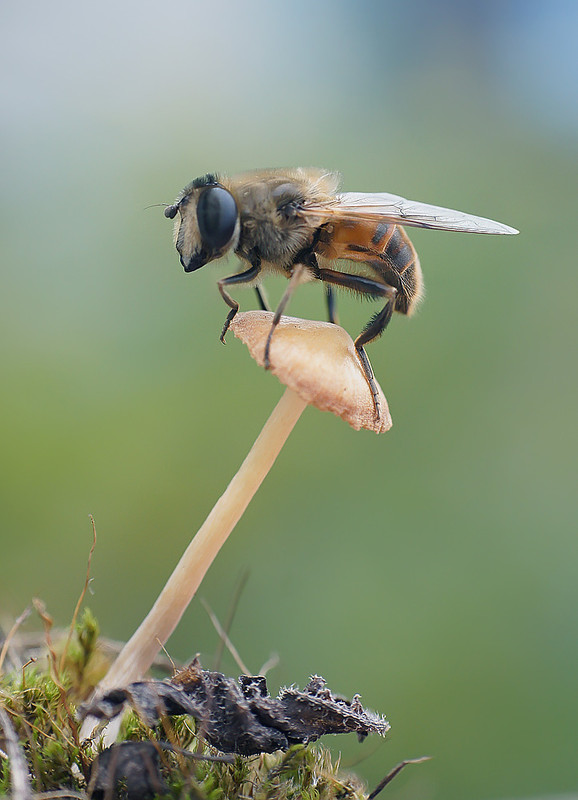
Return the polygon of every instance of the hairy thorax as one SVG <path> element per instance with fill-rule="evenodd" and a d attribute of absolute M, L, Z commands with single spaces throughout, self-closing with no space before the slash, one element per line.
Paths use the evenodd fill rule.
<path fill-rule="evenodd" d="M 292 266 L 297 255 L 312 246 L 319 225 L 324 220 L 300 213 L 308 204 L 332 201 L 337 183 L 336 176 L 326 174 L 319 170 L 303 170 L 272 170 L 261 173 L 258 180 L 253 173 L 233 179 L 227 187 L 235 198 L 240 211 L 241 229 L 236 251 L 239 256 L 249 260 L 256 255 L 263 261 L 285 270 Z"/>

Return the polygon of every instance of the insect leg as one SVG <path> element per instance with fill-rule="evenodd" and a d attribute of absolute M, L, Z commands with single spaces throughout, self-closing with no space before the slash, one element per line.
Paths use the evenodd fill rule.
<path fill-rule="evenodd" d="M 338 316 L 336 308 L 336 298 L 332 286 L 328 284 L 324 284 L 325 293 L 328 312 L 328 318 L 330 322 L 334 324 L 338 324 Z"/>
<path fill-rule="evenodd" d="M 264 365 L 265 369 L 270 369 L 270 360 L 269 356 L 271 343 L 274 331 L 280 320 L 293 292 L 299 283 L 305 269 L 303 263 L 294 265 L 292 274 L 287 287 L 275 312 L 265 346 L 264 357 Z"/>
<path fill-rule="evenodd" d="M 270 311 L 270 309 L 265 291 L 261 285 L 256 285 L 255 289 L 261 310 L 266 311 Z"/>
<path fill-rule="evenodd" d="M 326 283 L 333 284 L 376 299 L 380 297 L 388 298 L 384 308 L 373 317 L 357 338 L 354 343 L 365 373 L 372 395 L 378 420 L 380 417 L 380 407 L 378 391 L 371 365 L 363 346 L 372 341 L 382 333 L 390 320 L 394 309 L 397 292 L 396 288 L 388 284 L 378 282 L 367 277 L 326 269 L 319 269 L 317 277 Z"/>
<path fill-rule="evenodd" d="M 386 303 L 385 307 L 370 320 L 354 342 L 358 349 L 381 335 L 387 326 L 393 313 L 395 302 L 396 290 L 393 288 L 393 297 Z"/>
<path fill-rule="evenodd" d="M 231 322 L 239 310 L 239 303 L 233 299 L 224 288 L 225 286 L 248 283 L 255 279 L 258 275 L 260 271 L 260 264 L 254 264 L 251 268 L 218 281 L 218 288 L 224 300 L 231 309 L 227 316 L 226 320 L 224 324 L 220 338 L 221 342 L 224 342 L 224 338 Z"/>

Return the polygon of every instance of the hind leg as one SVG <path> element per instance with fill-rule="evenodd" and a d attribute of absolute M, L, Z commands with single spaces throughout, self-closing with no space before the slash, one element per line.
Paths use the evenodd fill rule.
<path fill-rule="evenodd" d="M 319 269 L 318 274 L 319 279 L 329 284 L 340 286 L 373 299 L 386 298 L 386 306 L 371 319 L 357 338 L 354 343 L 364 371 L 373 398 L 377 419 L 381 418 L 379 396 L 372 368 L 365 350 L 364 345 L 374 340 L 382 334 L 390 320 L 394 310 L 397 294 L 397 289 L 389 284 L 384 284 L 369 278 L 328 269 Z"/>

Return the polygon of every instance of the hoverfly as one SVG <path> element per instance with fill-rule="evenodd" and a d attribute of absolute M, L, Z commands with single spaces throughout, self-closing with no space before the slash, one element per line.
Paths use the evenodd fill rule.
<path fill-rule="evenodd" d="M 373 372 L 364 347 L 383 333 L 394 311 L 407 315 L 414 311 L 423 293 L 423 281 L 418 256 L 402 225 L 460 232 L 495 234 L 517 234 L 517 230 L 501 223 L 457 211 L 412 201 L 387 193 L 338 192 L 339 174 L 315 168 L 261 170 L 230 177 L 211 174 L 193 180 L 165 210 L 165 216 L 175 220 L 174 239 L 184 271 L 191 272 L 232 251 L 240 258 L 244 267 L 242 271 L 218 281 L 220 294 L 230 309 L 221 333 L 221 341 L 240 306 L 228 293 L 228 287 L 242 284 L 254 286 L 261 309 L 269 310 L 261 285 L 262 276 L 270 272 L 283 273 L 290 281 L 276 310 L 266 345 L 264 359 L 267 369 L 273 333 L 296 286 L 306 281 L 317 280 L 324 282 L 330 322 L 337 322 L 333 287 L 343 288 L 373 300 L 383 299 L 385 305 L 370 320 L 354 342 L 371 390 L 378 418 L 379 406 Z"/>

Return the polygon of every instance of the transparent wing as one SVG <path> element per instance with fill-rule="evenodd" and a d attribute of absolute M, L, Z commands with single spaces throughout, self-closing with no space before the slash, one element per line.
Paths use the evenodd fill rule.
<path fill-rule="evenodd" d="M 489 234 L 518 234 L 516 229 L 496 221 L 441 207 L 408 200 L 396 195 L 385 193 L 365 193 L 350 192 L 337 195 L 336 204 L 323 209 L 328 216 L 363 218 L 410 226 L 450 231 Z"/>

